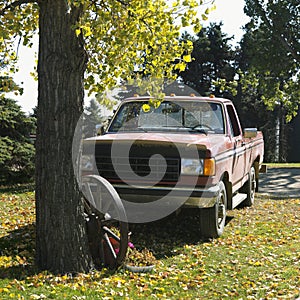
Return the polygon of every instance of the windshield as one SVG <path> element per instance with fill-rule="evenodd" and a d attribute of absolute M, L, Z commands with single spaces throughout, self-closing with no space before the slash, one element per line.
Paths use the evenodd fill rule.
<path fill-rule="evenodd" d="M 126 102 L 122 104 L 113 120 L 108 132 L 129 131 L 182 131 L 191 132 L 213 133 L 224 134 L 224 124 L 222 107 L 219 103 L 207 102 L 197 100 L 199 101 L 164 101 L 157 107 L 150 106 L 148 101 L 138 101 Z"/>

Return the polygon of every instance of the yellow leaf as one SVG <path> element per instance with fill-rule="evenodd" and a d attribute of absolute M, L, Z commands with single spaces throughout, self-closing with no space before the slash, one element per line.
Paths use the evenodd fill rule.
<path fill-rule="evenodd" d="M 143 112 L 148 113 L 150 110 L 150 105 L 148 104 L 143 104 L 142 108 Z"/>
<path fill-rule="evenodd" d="M 176 64 L 175 69 L 177 69 L 181 72 L 184 71 L 186 66 L 185 63 L 181 62 L 181 63 Z"/>
<path fill-rule="evenodd" d="M 202 15 L 202 20 L 207 21 L 208 19 L 207 15 L 203 14 Z"/>
<path fill-rule="evenodd" d="M 85 27 L 85 32 L 84 36 L 87 37 L 93 34 L 92 33 L 92 32 L 90 27 Z"/>
<path fill-rule="evenodd" d="M 187 62 L 191 62 L 192 60 L 191 55 L 184 55 L 183 58 L 184 61 Z"/>
<path fill-rule="evenodd" d="M 154 102 L 154 108 L 156 109 L 161 105 L 161 101 L 157 100 L 155 101 Z"/>

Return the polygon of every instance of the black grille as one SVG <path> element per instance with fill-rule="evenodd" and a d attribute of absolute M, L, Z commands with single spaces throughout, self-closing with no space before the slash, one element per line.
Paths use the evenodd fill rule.
<path fill-rule="evenodd" d="M 136 176 L 145 177 L 141 180 L 155 181 L 160 180 L 160 182 L 175 182 L 178 180 L 180 172 L 180 160 L 177 158 L 160 157 L 156 156 L 148 157 L 139 157 L 135 156 L 129 158 L 129 162 L 125 157 L 114 157 L 112 158 L 108 156 L 96 156 L 96 162 L 97 166 L 100 176 L 101 176 L 109 180 L 121 180 L 121 178 L 128 180 L 139 180 Z M 150 158 L 151 160 L 151 169 L 150 169 Z M 164 167 L 163 167 L 166 163 L 166 171 Z M 147 175 L 150 175 L 147 179 Z"/>

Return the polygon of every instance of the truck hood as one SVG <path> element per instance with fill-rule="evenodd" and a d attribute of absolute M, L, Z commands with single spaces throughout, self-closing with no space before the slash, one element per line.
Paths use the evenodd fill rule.
<path fill-rule="evenodd" d="M 84 141 L 91 143 L 111 143 L 115 142 L 122 143 L 133 143 L 133 142 L 137 143 L 148 144 L 161 145 L 171 143 L 178 145 L 189 147 L 196 146 L 200 150 L 208 150 L 213 157 L 216 153 L 220 153 L 221 148 L 225 148 L 225 140 L 229 138 L 224 135 L 214 134 L 207 134 L 209 135 L 195 133 L 189 134 L 168 133 L 146 132 L 140 132 L 136 133 L 125 133 L 107 134 L 100 136 L 89 138 Z"/>

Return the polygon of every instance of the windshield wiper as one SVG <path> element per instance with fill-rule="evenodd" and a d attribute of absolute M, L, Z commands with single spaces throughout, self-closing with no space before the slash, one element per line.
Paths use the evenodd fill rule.
<path fill-rule="evenodd" d="M 207 130 L 199 128 L 200 129 L 194 128 L 189 128 L 193 131 L 194 131 L 205 134 L 206 136 L 208 134 Z"/>
<path fill-rule="evenodd" d="M 206 130 L 202 128 L 196 128 L 200 126 L 199 123 L 198 125 L 189 127 L 187 126 L 184 127 L 189 129 L 189 130 L 205 134 L 206 135 L 208 134 L 207 130 Z"/>

